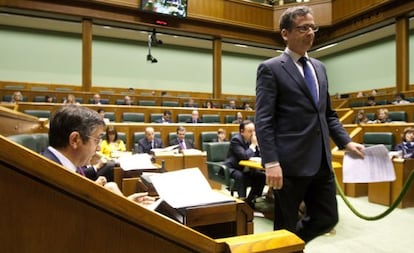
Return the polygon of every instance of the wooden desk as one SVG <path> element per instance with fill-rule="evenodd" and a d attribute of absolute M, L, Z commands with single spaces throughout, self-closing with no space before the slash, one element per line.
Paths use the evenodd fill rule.
<path fill-rule="evenodd" d="M 253 234 L 253 210 L 243 201 L 235 199 L 235 202 L 198 206 L 181 209 L 179 210 L 169 207 L 161 205 L 157 210 L 159 212 L 185 225 L 213 238 L 219 238 L 240 235 Z"/>
<path fill-rule="evenodd" d="M 396 180 L 392 182 L 368 183 L 368 199 L 370 202 L 384 205 L 389 206 L 396 200 L 402 189 L 403 185 L 406 181 L 410 172 L 414 170 L 414 159 L 393 159 L 393 163 L 396 176 Z M 414 207 L 414 186 L 411 185 L 406 195 L 398 206 L 399 208 Z"/>
<path fill-rule="evenodd" d="M 261 170 L 265 170 L 264 169 L 261 164 L 260 162 L 249 160 L 241 160 L 239 163 L 239 165 L 252 168 Z"/>

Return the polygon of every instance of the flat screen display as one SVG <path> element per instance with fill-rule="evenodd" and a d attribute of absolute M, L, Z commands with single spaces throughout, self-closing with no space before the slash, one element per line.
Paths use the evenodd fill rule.
<path fill-rule="evenodd" d="M 141 0 L 141 10 L 143 11 L 160 14 L 178 17 L 181 18 L 185 18 L 187 15 L 187 1 L 189 0 Z"/>

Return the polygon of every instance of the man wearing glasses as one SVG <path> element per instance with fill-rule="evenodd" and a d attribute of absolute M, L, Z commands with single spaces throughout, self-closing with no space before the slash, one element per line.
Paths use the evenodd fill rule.
<path fill-rule="evenodd" d="M 63 106 L 54 113 L 50 121 L 49 134 L 49 147 L 44 151 L 43 155 L 48 158 L 60 164 L 67 169 L 80 174 L 86 176 L 83 168 L 90 163 L 96 152 L 100 150 L 100 146 L 105 130 L 105 124 L 102 118 L 97 112 L 85 107 L 74 105 Z M 107 182 L 105 177 L 100 176 L 94 181 L 98 184 L 120 195 L 123 195 L 115 182 Z M 145 193 L 134 193 L 127 198 L 143 205 L 152 203 L 154 200 Z"/>
<path fill-rule="evenodd" d="M 256 94 L 256 113 L 255 118 L 256 132 L 261 152 L 262 162 L 266 172 L 266 182 L 273 191 L 275 198 L 275 213 L 274 229 L 286 229 L 295 233 L 307 243 L 311 240 L 320 235 L 330 231 L 338 221 L 338 217 L 335 182 L 331 164 L 330 136 L 338 147 L 345 148 L 359 157 L 363 157 L 363 145 L 353 142 L 341 124 L 335 111 L 331 109 L 326 71 L 323 63 L 308 56 L 307 52 L 311 47 L 318 28 L 315 23 L 311 9 L 306 6 L 296 6 L 286 10 L 280 18 L 280 33 L 286 44 L 285 52 L 277 57 L 267 60 L 260 64 L 257 71 Z M 298 209 L 302 202 L 306 204 L 306 215 L 298 220 Z"/>

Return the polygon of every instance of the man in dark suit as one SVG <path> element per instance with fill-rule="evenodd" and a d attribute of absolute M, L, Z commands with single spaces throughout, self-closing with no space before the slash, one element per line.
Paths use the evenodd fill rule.
<path fill-rule="evenodd" d="M 179 150 L 192 149 L 194 148 L 194 145 L 193 140 L 186 138 L 185 139 L 186 134 L 186 130 L 185 127 L 181 126 L 178 126 L 176 132 L 178 137 L 172 140 L 171 141 L 170 145 L 178 145 Z"/>
<path fill-rule="evenodd" d="M 85 107 L 74 105 L 68 105 L 62 107 L 55 112 L 50 120 L 49 135 L 49 147 L 43 153 L 44 156 L 55 162 L 60 164 L 70 171 L 78 173 L 86 177 L 88 176 L 84 169 L 86 165 L 90 164 L 93 156 L 100 150 L 100 145 L 105 131 L 105 124 L 101 117 L 97 112 Z M 116 183 L 107 181 L 105 177 L 101 176 L 94 181 L 119 195 L 123 195 Z M 135 193 L 127 197 L 129 199 L 142 204 L 148 204 L 153 203 L 154 199 L 147 196 L 147 193 Z"/>
<path fill-rule="evenodd" d="M 329 137 L 333 139 L 339 148 L 344 148 L 362 158 L 363 154 L 363 146 L 352 141 L 340 122 L 336 112 L 332 109 L 328 89 L 328 84 L 325 67 L 321 62 L 308 57 L 307 52 L 311 47 L 317 30 L 311 9 L 305 6 L 298 6 L 287 9 L 280 18 L 280 27 L 281 35 L 287 45 L 284 53 L 277 57 L 265 61 L 259 65 L 257 72 L 256 95 L 256 111 L 255 120 L 258 139 L 261 151 L 262 162 L 266 170 L 266 182 L 273 191 L 275 198 L 275 216 L 274 229 L 286 229 L 295 233 L 306 242 L 324 233 L 328 232 L 336 225 L 338 218 L 335 183 L 331 163 L 331 157 Z M 307 214 L 303 219 L 298 221 L 298 208 L 302 201 L 306 204 Z"/>
<path fill-rule="evenodd" d="M 138 143 L 138 148 L 137 152 L 140 153 L 146 153 L 150 154 L 152 149 L 157 148 L 163 148 L 163 144 L 161 139 L 155 137 L 155 135 L 153 127 L 147 127 L 145 130 L 145 137 L 139 140 Z"/>
<path fill-rule="evenodd" d="M 171 118 L 171 111 L 167 110 L 163 112 L 163 116 L 161 118 L 156 120 L 155 122 L 158 123 L 172 123 Z"/>
<path fill-rule="evenodd" d="M 262 195 L 265 182 L 265 174 L 260 170 L 245 168 L 244 166 L 240 166 L 239 163 L 242 160 L 248 160 L 252 157 L 260 157 L 260 152 L 255 133 L 255 127 L 254 123 L 248 120 L 246 120 L 239 124 L 239 133 L 232 138 L 230 144 L 226 160 L 224 163 L 229 169 L 231 177 L 235 179 L 235 187 L 238 193 L 238 197 L 245 200 L 246 203 L 254 209 L 254 202 L 255 198 Z M 246 199 L 246 189 L 249 184 L 252 187 Z"/>
<path fill-rule="evenodd" d="M 188 119 L 184 122 L 187 123 L 195 123 L 193 124 L 199 123 L 203 123 L 199 117 L 199 113 L 198 110 L 194 110 L 193 109 L 191 118 Z"/>

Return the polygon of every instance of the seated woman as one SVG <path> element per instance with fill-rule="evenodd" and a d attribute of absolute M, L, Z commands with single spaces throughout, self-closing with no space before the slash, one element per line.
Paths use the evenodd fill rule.
<path fill-rule="evenodd" d="M 389 113 L 388 109 L 383 108 L 379 108 L 376 114 L 376 119 L 373 121 L 368 122 L 371 123 L 388 123 L 392 121 L 389 117 L 388 115 Z"/>
<path fill-rule="evenodd" d="M 101 152 L 105 157 L 109 158 L 113 158 L 113 154 L 111 153 L 119 151 L 124 152 L 126 151 L 126 147 L 124 142 L 122 140 L 118 139 L 118 133 L 114 126 L 108 126 L 106 130 L 106 134 L 105 138 L 102 142 L 100 148 L 101 146 Z"/>
<path fill-rule="evenodd" d="M 369 120 L 367 116 L 366 115 L 364 110 L 359 110 L 357 113 L 357 114 L 353 122 L 355 124 L 363 124 L 368 123 Z"/>
<path fill-rule="evenodd" d="M 405 128 L 403 133 L 402 136 L 402 141 L 400 144 L 396 145 L 395 150 L 398 151 L 402 151 L 402 158 L 414 158 L 414 127 L 407 127 L 409 128 Z"/>

